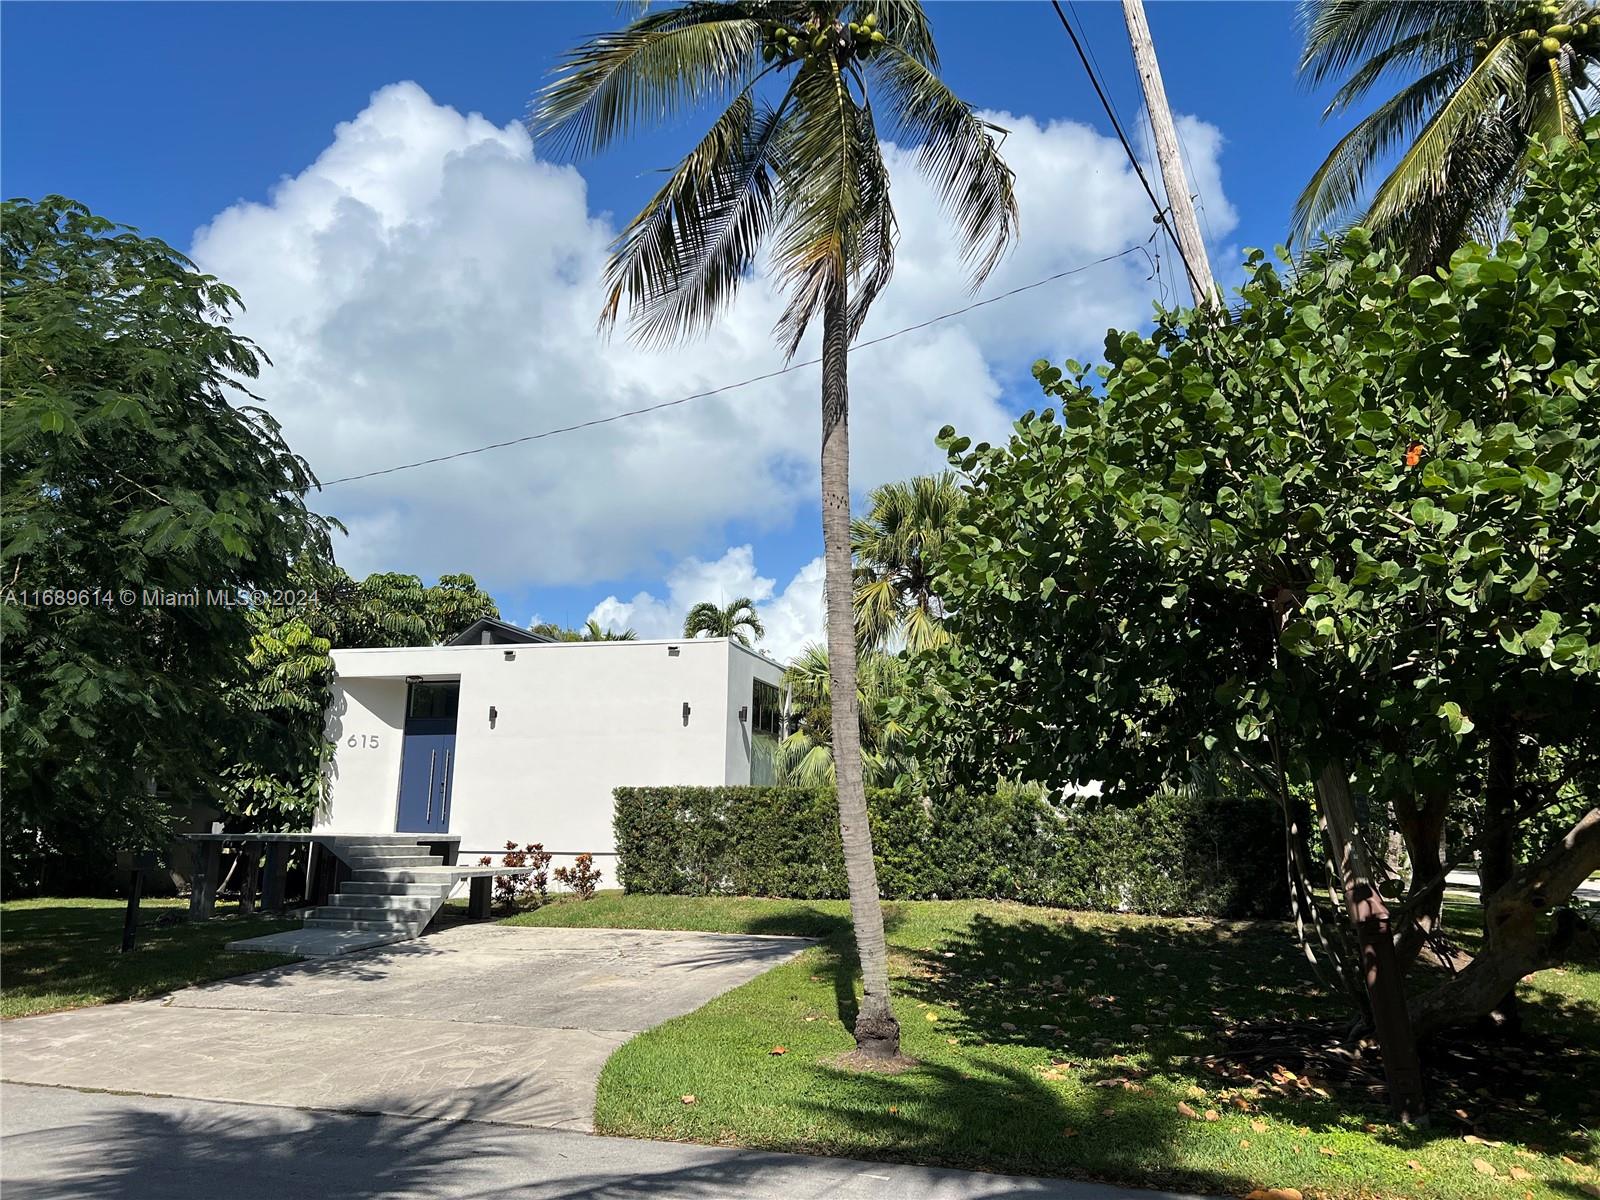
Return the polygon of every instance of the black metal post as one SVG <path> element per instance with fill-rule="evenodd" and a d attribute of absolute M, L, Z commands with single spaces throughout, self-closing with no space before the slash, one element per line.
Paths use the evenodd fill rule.
<path fill-rule="evenodd" d="M 121 952 L 130 952 L 135 948 L 138 928 L 139 910 L 143 884 L 144 872 L 142 863 L 136 859 L 132 870 L 121 945 Z"/>
<path fill-rule="evenodd" d="M 243 856 L 240 892 L 239 911 L 241 915 L 250 915 L 255 911 L 257 890 L 260 847 L 255 843 L 245 843 L 240 850 Z"/>
<path fill-rule="evenodd" d="M 285 843 L 273 841 L 267 845 L 265 875 L 262 888 L 261 906 L 265 910 L 278 911 L 286 906 L 286 896 L 289 848 Z"/>
<path fill-rule="evenodd" d="M 490 919 L 492 890 L 494 879 L 493 875 L 480 875 L 471 878 L 468 916 L 470 920 L 478 921 Z"/>
<path fill-rule="evenodd" d="M 220 872 L 221 846 L 216 840 L 197 843 L 195 855 L 195 874 L 191 886 L 190 920 L 204 920 L 213 915 Z"/>

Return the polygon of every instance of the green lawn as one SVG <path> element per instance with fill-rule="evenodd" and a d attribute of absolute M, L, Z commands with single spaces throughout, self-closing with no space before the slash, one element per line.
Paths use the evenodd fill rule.
<path fill-rule="evenodd" d="M 230 941 L 298 927 L 298 922 L 230 915 L 228 905 L 219 905 L 219 917 L 204 923 L 157 924 L 162 915 L 186 917 L 187 900 L 147 899 L 142 902 L 138 944 L 130 954 L 119 953 L 125 908 L 123 900 L 42 898 L 4 902 L 0 907 L 0 1016 L 8 1018 L 157 995 L 179 988 L 295 961 L 287 956 L 230 952 L 223 947 Z"/>
<path fill-rule="evenodd" d="M 517 924 L 804 934 L 825 939 L 793 962 L 627 1043 L 609 1061 L 600 1084 L 595 1121 L 604 1133 L 1085 1177 L 1238 1194 L 1256 1187 L 1296 1187 L 1310 1197 L 1576 1198 L 1599 1194 L 1600 970 L 1542 972 L 1525 985 L 1531 1037 L 1489 1071 L 1464 1042 L 1435 1063 L 1437 1117 L 1427 1130 L 1398 1127 L 1364 1089 L 1320 1077 L 1270 1055 L 1255 1078 L 1220 1077 L 1201 1064 L 1240 1020 L 1334 1018 L 1343 1010 L 1319 991 L 1284 926 L 1081 914 L 983 902 L 910 902 L 885 905 L 905 1050 L 919 1066 L 897 1076 L 865 1075 L 839 1067 L 855 1000 L 845 903 L 606 895 L 584 904 L 566 900 L 510 919 Z M 1473 910 L 1452 913 L 1459 926 Z"/>

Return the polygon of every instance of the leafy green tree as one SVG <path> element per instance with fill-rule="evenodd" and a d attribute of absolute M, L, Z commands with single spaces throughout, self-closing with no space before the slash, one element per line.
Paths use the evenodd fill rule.
<path fill-rule="evenodd" d="M 765 630 L 752 599 L 748 597 L 739 597 L 723 606 L 707 601 L 698 603 L 691 608 L 685 618 L 683 632 L 685 637 L 694 638 L 701 636 L 732 638 L 747 647 L 764 636 Z"/>
<path fill-rule="evenodd" d="M 223 596 L 288 586 L 295 560 L 329 558 L 329 521 L 307 510 L 303 497 L 317 482 L 246 387 L 264 356 L 229 326 L 239 295 L 165 244 L 96 216 L 78 202 L 51 197 L 6 202 L 3 209 L 4 308 L 0 360 L 5 386 L 0 472 L 3 477 L 3 717 L 6 842 L 45 850 L 158 844 L 173 801 L 207 798 L 218 700 L 249 650 L 252 628 L 247 604 L 222 603 Z"/>
<path fill-rule="evenodd" d="M 822 323 L 822 498 L 834 731 L 841 830 L 865 995 L 855 1024 L 858 1050 L 869 1055 L 897 1055 L 900 1032 L 889 1002 L 887 959 L 862 779 L 851 588 L 847 366 L 849 346 L 892 272 L 896 229 L 880 135 L 920 149 L 920 165 L 940 194 L 979 282 L 998 261 L 1016 229 L 1012 176 L 999 154 L 994 131 L 942 83 L 924 6 L 909 0 L 820 3 L 695 0 L 641 16 L 622 30 L 597 36 L 573 51 L 541 95 L 535 122 L 546 145 L 592 153 L 646 127 L 665 125 L 711 101 L 727 106 L 619 237 L 609 265 L 603 322 L 612 322 L 626 303 L 639 338 L 661 344 L 707 328 L 754 270 L 765 244 L 775 278 L 790 298 L 776 332 L 791 357 L 815 318 Z"/>
<path fill-rule="evenodd" d="M 471 575 L 443 575 L 436 586 L 426 587 L 418 576 L 401 573 L 373 573 L 357 583 L 337 569 L 313 584 L 326 615 L 328 635 L 336 647 L 359 648 L 440 644 L 482 618 L 499 618 L 499 610 L 492 597 L 480 589 Z"/>
<path fill-rule="evenodd" d="M 225 750 L 218 768 L 219 802 L 226 814 L 255 828 L 284 829 L 307 827 L 326 798 L 332 747 L 325 735 L 325 717 L 333 674 L 332 649 L 440 644 L 481 618 L 499 618 L 498 606 L 469 574 L 443 575 L 436 586 L 427 587 L 414 575 L 376 572 L 357 583 L 339 568 L 323 564 L 301 564 L 287 603 L 257 606 L 250 614 L 253 631 L 247 656 L 222 696 L 231 718 L 227 736 L 217 740 Z"/>
<path fill-rule="evenodd" d="M 963 496 L 956 476 L 949 471 L 880 486 L 871 493 L 867 516 L 852 521 L 851 536 L 854 565 L 854 605 L 858 640 L 863 647 L 880 649 L 897 643 L 913 654 L 945 644 L 944 609 L 933 587 L 933 577 L 946 539 L 959 523 Z"/>
<path fill-rule="evenodd" d="M 1098 387 L 1078 364 L 1034 370 L 1059 409 L 1024 415 L 1006 445 L 973 447 L 947 430 L 945 444 L 974 487 L 963 530 L 946 551 L 938 588 L 952 603 L 953 638 L 933 672 L 949 693 L 910 722 L 922 756 L 956 780 L 1013 776 L 1058 785 L 1103 780 L 1110 795 L 1141 796 L 1220 754 L 1281 797 L 1301 861 L 1312 853 L 1295 785 L 1312 784 L 1331 869 L 1342 883 L 1375 1021 L 1396 1020 L 1384 1050 L 1404 1058 L 1402 1014 L 1421 1035 L 1488 1013 L 1519 978 L 1565 954 L 1579 925 L 1561 905 L 1600 862 L 1600 725 L 1600 558 L 1600 243 L 1600 123 L 1579 144 L 1535 161 L 1509 237 L 1494 250 L 1464 246 L 1446 269 L 1413 278 L 1358 230 L 1286 280 L 1255 252 L 1239 310 L 1226 324 L 1194 313 L 1163 313 L 1152 335 L 1111 334 Z M 1470 965 L 1406 1002 L 1401 974 L 1436 925 L 1445 867 L 1439 835 L 1450 815 L 1474 804 L 1490 808 L 1485 840 L 1511 846 L 1507 877 L 1486 889 L 1486 945 Z M 1414 869 L 1406 899 L 1390 912 L 1366 846 L 1382 844 L 1384 811 L 1395 811 Z M 1589 797 L 1557 837 L 1518 860 L 1515 831 L 1575 794 Z"/>
<path fill-rule="evenodd" d="M 804 786 L 834 785 L 836 781 L 831 726 L 831 677 L 826 646 L 809 643 L 786 667 L 783 676 L 792 727 L 778 747 L 773 763 L 779 782 Z M 864 773 L 868 787 L 890 786 L 907 768 L 904 747 L 907 732 L 900 713 L 909 683 L 904 659 L 871 649 L 862 651 L 858 676 L 858 704 Z"/>
<path fill-rule="evenodd" d="M 1464 240 L 1495 241 L 1525 177 L 1535 138 L 1575 137 L 1585 104 L 1591 104 L 1600 56 L 1600 10 L 1585 0 L 1479 0 L 1469 3 L 1458 0 L 1304 0 L 1305 47 L 1300 64 L 1301 76 L 1314 85 L 1344 79 L 1323 116 L 1341 115 L 1365 103 L 1381 82 L 1405 78 L 1405 86 L 1362 118 L 1336 145 L 1303 191 L 1294 211 L 1297 234 L 1305 238 L 1358 223 L 1398 250 L 1413 270 L 1442 265 Z M 1373 188 L 1374 174 L 1393 160 L 1387 175 Z"/>

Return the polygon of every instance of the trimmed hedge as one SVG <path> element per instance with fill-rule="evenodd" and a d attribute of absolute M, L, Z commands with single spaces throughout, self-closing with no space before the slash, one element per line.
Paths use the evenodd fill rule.
<path fill-rule="evenodd" d="M 1282 833 L 1275 807 L 1259 796 L 1215 799 L 1166 795 L 1127 809 L 1096 801 L 1054 806 L 1035 788 L 1009 788 L 978 797 L 959 792 L 929 800 L 885 790 L 868 796 L 881 893 L 885 899 L 991 898 L 1070 908 L 1175 915 L 1249 916 L 1282 914 L 1286 901 L 1282 880 Z M 628 787 L 615 789 L 617 879 L 628 892 L 695 895 L 729 894 L 807 899 L 844 897 L 847 893 L 833 792 L 792 787 Z"/>

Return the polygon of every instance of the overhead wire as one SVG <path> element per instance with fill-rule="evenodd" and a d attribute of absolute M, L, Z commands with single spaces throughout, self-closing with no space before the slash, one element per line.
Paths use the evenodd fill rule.
<path fill-rule="evenodd" d="M 1166 231 L 1184 267 L 1195 295 L 1201 294 L 1198 277 L 1169 221 L 1167 206 L 1158 198 L 1132 147 L 1120 121 L 1082 42 L 1058 0 L 1051 0 L 1052 7 L 1071 41 L 1127 157 L 1152 204 L 1158 221 Z"/>
<path fill-rule="evenodd" d="M 393 474 L 570 433 L 684 405 L 692 401 L 727 393 L 786 375 L 820 363 L 821 357 L 814 357 L 741 380 L 684 396 L 570 424 L 445 454 L 374 470 L 344 476 L 321 482 L 322 488 Z M 866 349 L 960 316 L 1143 250 L 1142 246 L 1135 245 L 1044 277 L 925 320 L 856 344 L 855 350 Z"/>

